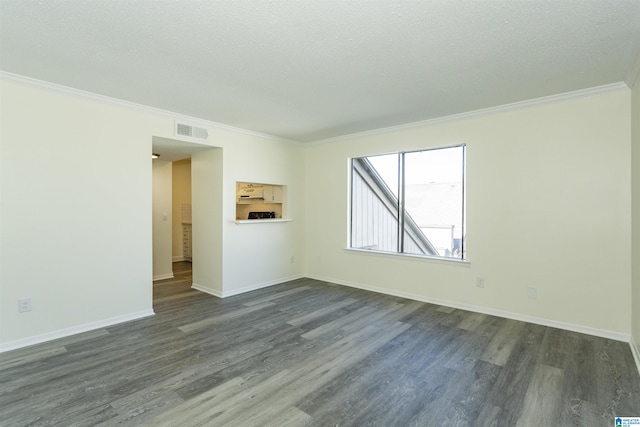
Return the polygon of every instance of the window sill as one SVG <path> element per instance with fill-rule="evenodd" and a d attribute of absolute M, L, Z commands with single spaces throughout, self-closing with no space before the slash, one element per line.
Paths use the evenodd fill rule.
<path fill-rule="evenodd" d="M 245 224 L 264 223 L 285 222 L 289 222 L 293 221 L 292 219 L 288 218 L 273 218 L 269 219 L 264 219 L 242 220 L 234 220 L 233 222 L 237 224 L 238 225 Z"/>
<path fill-rule="evenodd" d="M 453 265 L 466 268 L 470 268 L 471 264 L 468 260 L 462 260 L 450 258 L 426 256 L 422 255 L 401 253 L 385 252 L 381 251 L 351 248 L 344 248 L 345 252 L 349 252 L 369 255 L 374 256 L 393 257 L 411 260 L 418 260 L 432 263 L 448 265 Z"/>

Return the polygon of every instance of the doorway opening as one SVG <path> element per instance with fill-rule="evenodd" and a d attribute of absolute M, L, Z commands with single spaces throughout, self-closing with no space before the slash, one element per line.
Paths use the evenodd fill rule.
<path fill-rule="evenodd" d="M 153 175 L 153 207 L 152 211 L 153 221 L 153 282 L 173 278 L 178 270 L 183 270 L 185 262 L 190 262 L 194 277 L 198 270 L 198 259 L 211 259 L 215 251 L 208 250 L 211 244 L 194 245 L 198 240 L 202 242 L 212 238 L 208 233 L 200 238 L 197 233 L 211 228 L 210 219 L 211 204 L 204 195 L 221 193 L 222 180 L 213 180 L 203 179 L 200 174 L 192 174 L 192 160 L 197 160 L 197 168 L 218 168 L 222 165 L 211 161 L 207 153 L 220 148 L 183 141 L 157 137 L 153 137 L 152 150 L 157 156 L 153 161 L 152 171 Z M 199 286 L 212 287 L 211 280 L 206 276 L 199 281 Z M 194 205 L 199 206 L 200 215 L 194 210 Z M 205 256 L 199 258 L 198 252 Z"/>

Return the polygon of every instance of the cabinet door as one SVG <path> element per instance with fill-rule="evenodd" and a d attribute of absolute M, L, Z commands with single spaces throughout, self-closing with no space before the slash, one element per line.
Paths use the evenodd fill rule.
<path fill-rule="evenodd" d="M 278 185 L 263 185 L 264 193 L 264 203 L 282 203 L 283 186 Z"/>
<path fill-rule="evenodd" d="M 273 186 L 273 194 L 272 201 L 275 203 L 282 203 L 283 199 L 283 186 L 279 185 L 275 186 Z"/>
<path fill-rule="evenodd" d="M 183 224 L 182 229 L 183 227 L 183 258 L 190 260 L 192 257 L 192 232 L 191 225 Z"/>
<path fill-rule="evenodd" d="M 267 203 L 273 202 L 274 186 L 272 185 L 263 185 L 263 188 L 264 202 Z"/>

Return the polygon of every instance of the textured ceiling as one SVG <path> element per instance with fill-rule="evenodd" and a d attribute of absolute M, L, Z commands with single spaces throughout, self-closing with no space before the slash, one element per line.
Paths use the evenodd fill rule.
<path fill-rule="evenodd" d="M 623 81 L 634 78 L 640 53 L 640 0 L 577 1 L 573 0 L 493 1 L 463 0 L 401 1 L 330 1 L 237 0 L 233 1 L 99 0 L 0 0 L 0 70 L 280 137 L 305 142 L 413 122 Z"/>

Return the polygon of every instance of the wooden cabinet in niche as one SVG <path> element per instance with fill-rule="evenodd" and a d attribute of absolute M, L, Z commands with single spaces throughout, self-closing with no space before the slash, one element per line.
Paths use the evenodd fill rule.
<path fill-rule="evenodd" d="M 243 221 L 256 218 L 265 218 L 281 220 L 287 219 L 287 191 L 285 185 L 270 184 L 242 181 L 244 182 L 236 182 L 236 221 Z"/>
<path fill-rule="evenodd" d="M 192 225 L 183 223 L 182 225 L 183 237 L 183 259 L 190 261 L 192 260 Z"/>

